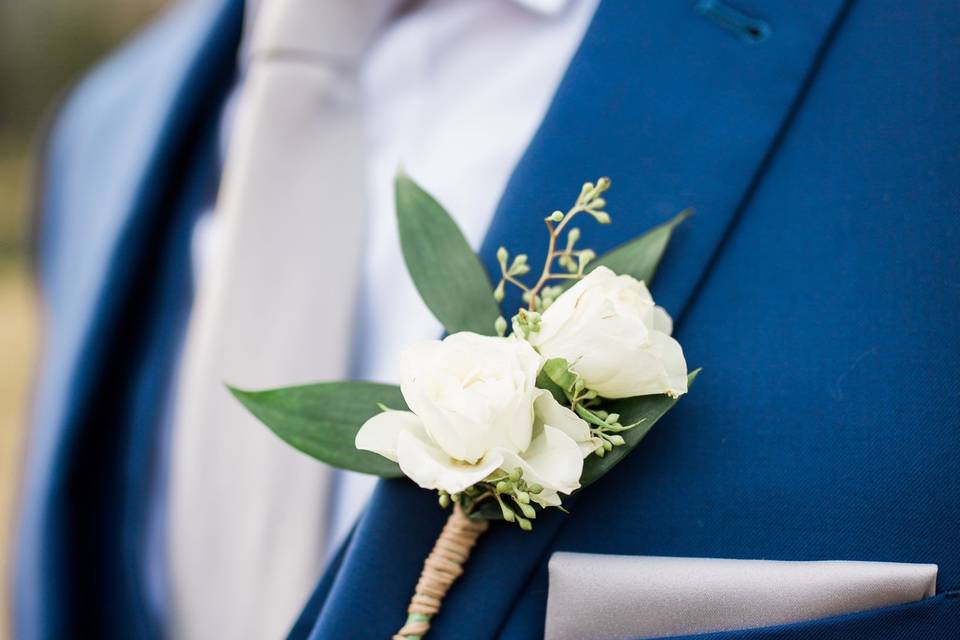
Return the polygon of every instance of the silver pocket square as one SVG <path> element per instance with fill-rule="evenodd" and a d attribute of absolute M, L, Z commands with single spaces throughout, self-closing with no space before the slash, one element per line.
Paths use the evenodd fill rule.
<path fill-rule="evenodd" d="M 648 638 L 760 627 L 814 619 L 919 600 L 935 594 L 937 565 L 880 562 L 828 561 L 808 562 L 631 556 L 554 552 L 549 564 L 549 586 L 545 640 Z"/>

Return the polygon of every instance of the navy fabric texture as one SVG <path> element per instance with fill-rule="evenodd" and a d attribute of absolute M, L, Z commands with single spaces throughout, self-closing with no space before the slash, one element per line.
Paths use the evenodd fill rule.
<path fill-rule="evenodd" d="M 756 629 L 748 632 L 736 631 L 709 633 L 686 636 L 675 636 L 670 640 L 738 640 L 747 636 L 751 640 L 847 640 L 851 638 L 895 640 L 908 640 L 920 638 L 934 638 L 948 640 L 958 637 L 957 616 L 960 609 L 960 592 L 949 592 L 914 603 L 816 620 Z"/>
<path fill-rule="evenodd" d="M 696 636 L 713 640 L 957 637 L 960 623 L 959 479 L 955 471 L 960 449 L 960 78 L 960 8 L 954 3 L 740 1 L 734 7 L 770 27 L 765 40 L 752 43 L 701 15 L 693 2 L 604 0 L 535 138 L 512 176 L 481 252 L 492 273 L 499 245 L 543 259 L 542 216 L 570 204 L 581 181 L 609 174 L 612 226 L 583 225 L 584 243 L 603 251 L 692 205 L 698 212 L 678 230 L 652 290 L 673 316 L 690 365 L 705 368 L 690 394 L 613 473 L 569 501 L 570 516 L 554 510 L 537 518 L 533 533 L 494 525 L 477 546 L 467 571 L 451 591 L 430 637 L 476 639 L 542 636 L 547 587 L 546 562 L 552 551 L 798 560 L 841 559 L 937 563 L 939 596 L 910 605 L 773 628 Z M 179 318 L 147 309 L 143 300 L 162 300 L 165 278 L 153 261 L 181 262 L 172 221 L 158 226 L 158 191 L 183 194 L 198 169 L 172 162 L 164 144 L 186 150 L 223 95 L 210 77 L 230 78 L 240 19 L 239 2 L 179 16 L 109 65 L 69 103 L 54 134 L 47 171 L 40 265 L 50 319 L 18 549 L 16 618 L 19 638 L 53 638 L 81 628 L 106 637 L 155 637 L 163 614 L 147 607 L 137 550 L 143 545 L 144 456 L 156 419 L 147 407 L 171 365 L 160 356 Z M 291 631 L 291 638 L 384 638 L 398 629 L 422 563 L 447 517 L 430 494 L 405 481 L 380 482 L 369 506 Z M 147 115 L 131 116 L 143 72 L 176 42 L 181 69 L 154 93 Z M 118 442 L 91 459 L 91 443 L 109 443 Z M 117 167 L 121 187 L 105 190 Z M 113 132 L 105 117 L 124 113 Z"/>

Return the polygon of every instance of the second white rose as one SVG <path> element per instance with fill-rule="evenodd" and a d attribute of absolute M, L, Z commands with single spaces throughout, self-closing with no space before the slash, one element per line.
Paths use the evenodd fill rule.
<path fill-rule="evenodd" d="M 542 315 L 539 331 L 530 335 L 529 340 L 545 359 L 564 358 L 571 366 L 571 370 L 583 379 L 588 388 L 607 398 L 621 398 L 653 394 L 667 394 L 677 397 L 687 392 L 687 366 L 681 346 L 672 336 L 672 321 L 666 311 L 656 305 L 645 284 L 628 275 L 617 275 L 607 267 L 599 266 L 558 298 Z"/>

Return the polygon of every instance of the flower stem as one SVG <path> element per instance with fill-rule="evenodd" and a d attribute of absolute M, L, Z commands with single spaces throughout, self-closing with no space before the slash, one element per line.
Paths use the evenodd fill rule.
<path fill-rule="evenodd" d="M 459 504 L 455 504 L 453 510 L 432 550 L 426 559 L 413 596 L 408 607 L 408 617 L 402 628 L 393 636 L 393 640 L 420 640 L 429 632 L 431 619 L 439 612 L 444 597 L 452 584 L 463 573 L 463 567 L 479 537 L 488 527 L 488 522 L 471 520 L 462 510 Z"/>
<path fill-rule="evenodd" d="M 553 279 L 579 279 L 583 274 L 557 274 L 552 272 L 553 261 L 558 257 L 575 253 L 566 250 L 558 251 L 556 247 L 557 241 L 560 237 L 562 232 L 569 222 L 579 213 L 587 211 L 587 207 L 578 199 L 577 203 L 565 213 L 561 221 L 554 227 L 550 220 L 545 220 L 549 235 L 548 249 L 543 269 L 540 277 L 534 286 L 526 290 L 530 298 L 528 305 L 528 311 L 535 311 L 536 297 L 547 282 Z"/>

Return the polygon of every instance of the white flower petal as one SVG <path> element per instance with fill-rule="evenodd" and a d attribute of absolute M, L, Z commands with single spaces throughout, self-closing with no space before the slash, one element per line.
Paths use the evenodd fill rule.
<path fill-rule="evenodd" d="M 503 459 L 497 452 L 490 452 L 475 464 L 471 464 L 455 461 L 432 442 L 427 434 L 422 428 L 418 428 L 402 431 L 399 435 L 397 445 L 397 460 L 403 472 L 422 488 L 431 489 L 442 489 L 452 494 L 460 492 L 482 480 L 501 465 Z"/>
<path fill-rule="evenodd" d="M 420 419 L 413 413 L 406 411 L 389 410 L 377 414 L 369 419 L 362 425 L 355 438 L 355 445 L 357 449 L 370 451 L 397 462 L 397 443 L 399 435 L 402 431 L 413 428 L 422 428 Z"/>
<path fill-rule="evenodd" d="M 589 424 L 570 409 L 560 404 L 549 391 L 543 391 L 535 402 L 535 409 L 538 422 L 542 425 L 548 425 L 562 431 L 578 444 L 584 457 L 590 454 L 596 448 L 591 441 L 591 434 Z"/>
<path fill-rule="evenodd" d="M 583 296 L 588 294 L 592 288 L 603 286 L 617 277 L 608 267 L 598 266 L 557 298 L 541 315 L 540 330 L 529 337 L 531 343 L 538 348 L 556 338 L 558 334 L 567 332 L 572 320 L 578 316 L 578 306 Z M 555 353 L 548 355 L 541 350 L 539 351 L 548 358 L 553 357 L 563 357 Z"/>
<path fill-rule="evenodd" d="M 653 310 L 653 316 L 652 329 L 665 334 L 668 336 L 672 335 L 673 327 L 673 320 L 663 307 L 655 306 Z"/>
<path fill-rule="evenodd" d="M 678 341 L 666 334 L 655 332 L 650 335 L 656 356 L 663 366 L 664 392 L 675 398 L 687 393 L 688 388 L 688 370 L 682 348 Z"/>
<path fill-rule="evenodd" d="M 600 384 L 595 387 L 600 395 L 607 398 L 621 398 L 657 394 L 668 394 L 676 398 L 687 392 L 687 368 L 682 349 L 677 341 L 671 337 L 659 332 L 651 332 L 648 342 L 630 353 L 617 376 Z"/>
<path fill-rule="evenodd" d="M 539 483 L 564 493 L 569 493 L 578 488 L 583 466 L 583 458 L 578 444 L 561 430 L 546 424 L 543 432 L 521 456 L 544 482 Z"/>
<path fill-rule="evenodd" d="M 561 500 L 557 492 L 553 490 L 545 489 L 538 494 L 530 494 L 530 500 L 545 508 L 550 507 L 556 507 L 561 505 Z"/>
<path fill-rule="evenodd" d="M 417 383 L 424 373 L 432 370 L 435 361 L 439 356 L 442 349 L 442 344 L 440 340 L 427 340 L 413 343 L 404 348 L 400 354 L 401 372 L 401 390 L 408 407 L 415 413 L 420 416 L 424 402 Z"/>
<path fill-rule="evenodd" d="M 567 494 L 578 488 L 583 466 L 583 457 L 577 443 L 559 429 L 545 425 L 542 433 L 532 441 L 530 447 L 519 456 L 507 451 L 501 451 L 503 458 L 503 469 L 510 471 L 519 467 L 523 472 L 523 478 L 527 483 L 540 485 L 549 491 L 557 491 Z"/>

